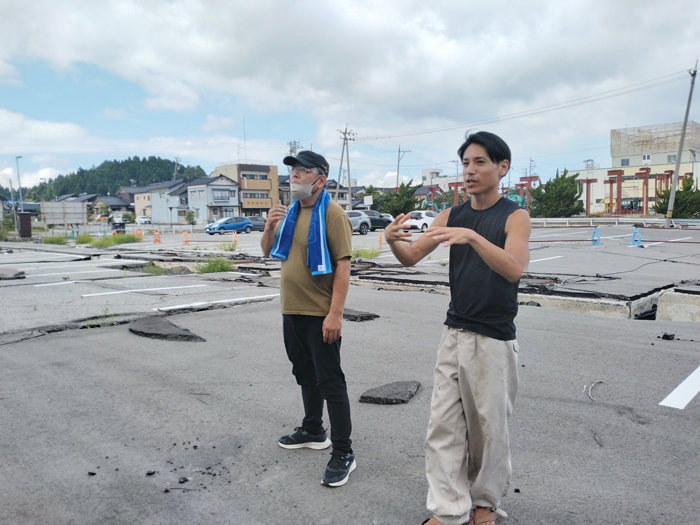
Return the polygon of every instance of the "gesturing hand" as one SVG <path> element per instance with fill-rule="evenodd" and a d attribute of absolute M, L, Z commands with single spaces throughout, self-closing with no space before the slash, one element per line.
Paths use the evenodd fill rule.
<path fill-rule="evenodd" d="M 410 213 L 406 214 L 401 214 L 390 224 L 386 227 L 384 232 L 385 238 L 389 243 L 397 241 L 410 242 L 412 234 L 409 232 L 403 230 L 408 227 L 402 225 L 411 217 Z"/>
<path fill-rule="evenodd" d="M 274 231 L 274 229 L 277 225 L 284 217 L 286 215 L 287 207 L 279 204 L 272 207 L 268 212 L 267 220 L 266 225 L 266 230 Z"/>
<path fill-rule="evenodd" d="M 467 228 L 453 227 L 429 227 L 424 234 L 431 238 L 438 243 L 444 243 L 445 248 L 453 244 L 469 244 L 473 231 Z"/>

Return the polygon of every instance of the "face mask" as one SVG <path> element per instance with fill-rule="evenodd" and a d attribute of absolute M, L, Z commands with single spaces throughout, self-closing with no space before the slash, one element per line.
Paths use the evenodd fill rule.
<path fill-rule="evenodd" d="M 313 193 L 313 187 L 316 181 L 312 183 L 306 184 L 292 183 L 290 184 L 291 188 L 291 192 L 295 199 L 302 201 L 306 200 L 312 197 Z"/>

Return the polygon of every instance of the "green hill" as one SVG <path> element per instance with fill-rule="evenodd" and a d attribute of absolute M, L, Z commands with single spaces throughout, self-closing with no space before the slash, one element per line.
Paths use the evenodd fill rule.
<path fill-rule="evenodd" d="M 140 158 L 136 156 L 120 161 L 105 161 L 97 167 L 93 167 L 87 170 L 80 168 L 76 172 L 65 175 L 60 175 L 56 178 L 28 189 L 23 188 L 23 200 L 28 201 L 42 201 L 51 200 L 61 195 L 73 193 L 77 194 L 86 193 L 90 194 L 115 195 L 121 186 L 130 186 L 133 179 L 136 186 L 145 186 L 155 183 L 172 180 L 175 167 L 174 161 L 152 156 L 147 158 Z M 200 166 L 179 166 L 175 178 L 189 181 L 208 176 Z M 0 195 L 9 199 L 9 189 L 0 187 Z M 15 198 L 17 193 L 15 188 Z"/>

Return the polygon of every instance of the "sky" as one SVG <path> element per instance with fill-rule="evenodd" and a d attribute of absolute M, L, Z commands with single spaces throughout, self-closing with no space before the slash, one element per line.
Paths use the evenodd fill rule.
<path fill-rule="evenodd" d="M 359 184 L 394 187 L 400 150 L 399 180 L 419 182 L 422 169 L 440 169 L 449 176 L 458 174 L 457 151 L 467 131 L 489 130 L 505 139 L 512 151 L 511 185 L 530 171 L 546 181 L 565 168 L 580 171 L 588 158 L 601 168 L 610 167 L 610 129 L 683 121 L 692 69 L 700 55 L 700 1 L 676 0 L 672 3 L 641 0 L 599 1 L 337 0 L 331 1 L 125 0 L 0 0 L 0 185 L 18 184 L 17 164 L 23 188 L 116 158 L 157 156 L 199 166 L 210 174 L 216 166 L 235 162 L 276 164 L 285 173 L 282 163 L 292 141 L 327 156 L 333 179 L 338 177 L 343 144 L 340 130 L 353 131 L 349 147 L 350 174 Z M 700 122 L 700 102 L 696 97 L 689 119 Z"/>

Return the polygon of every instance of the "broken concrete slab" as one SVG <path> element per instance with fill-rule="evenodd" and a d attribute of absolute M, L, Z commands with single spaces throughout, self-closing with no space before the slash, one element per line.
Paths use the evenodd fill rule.
<path fill-rule="evenodd" d="M 379 315 L 377 314 L 349 309 L 345 309 L 343 315 L 343 319 L 350 321 L 358 322 L 369 321 L 379 317 Z"/>
<path fill-rule="evenodd" d="M 10 268 L 0 268 L 0 280 L 24 279 L 26 278 L 24 271 L 14 269 Z"/>
<path fill-rule="evenodd" d="M 371 403 L 387 405 L 394 404 L 406 404 L 416 394 L 420 386 L 420 382 L 416 381 L 404 381 L 400 382 L 395 382 L 370 389 L 362 394 L 359 401 L 362 403 Z"/>
<path fill-rule="evenodd" d="M 678 291 L 668 290 L 659 295 L 656 320 L 666 321 L 700 322 L 700 295 L 684 292 L 679 293 Z"/>
<path fill-rule="evenodd" d="M 179 327 L 163 317 L 154 317 L 141 318 L 132 322 L 129 326 L 129 331 L 140 336 L 155 339 L 171 341 L 205 342 L 205 339 L 191 332 L 190 330 Z"/>

